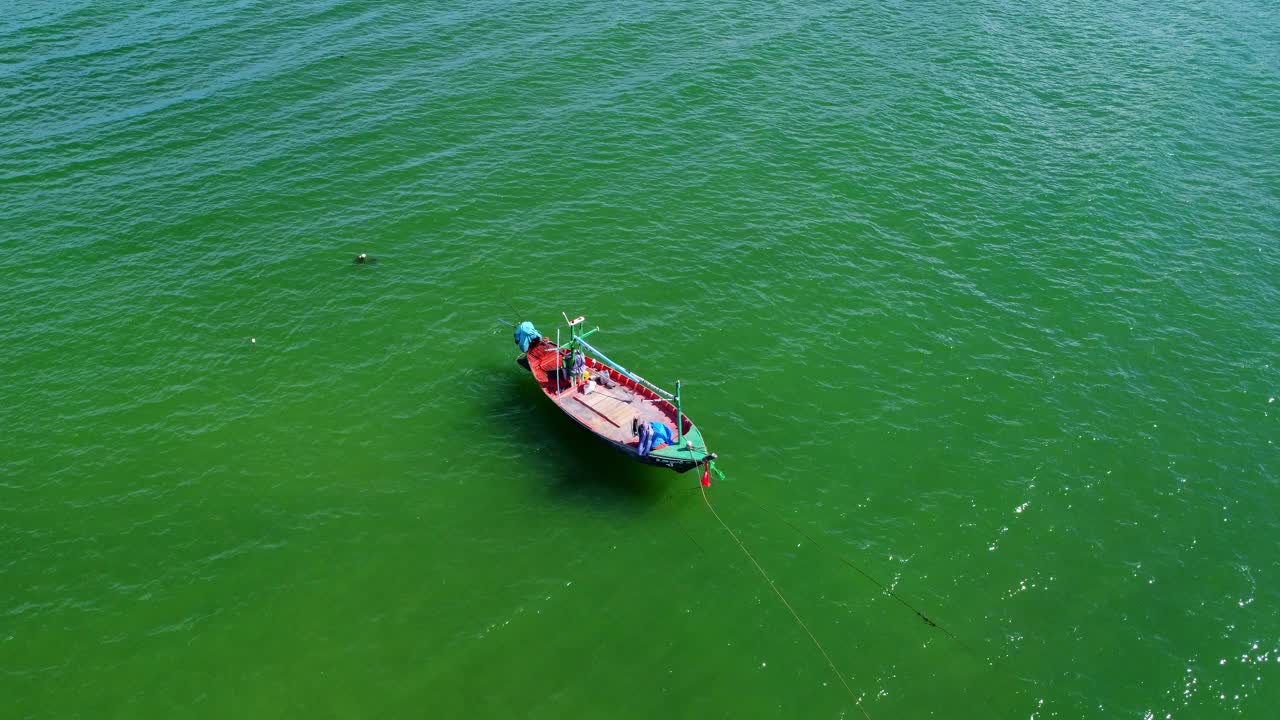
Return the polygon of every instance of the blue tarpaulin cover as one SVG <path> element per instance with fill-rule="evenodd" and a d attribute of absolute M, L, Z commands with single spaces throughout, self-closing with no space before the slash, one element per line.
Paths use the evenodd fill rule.
<path fill-rule="evenodd" d="M 520 348 L 522 352 L 527 352 L 531 344 L 542 337 L 530 321 L 524 321 L 517 326 L 514 333 L 514 339 L 516 343 Z"/>
<path fill-rule="evenodd" d="M 641 426 L 640 438 L 637 449 L 639 456 L 647 456 L 651 450 L 663 444 L 674 444 L 676 441 L 671 429 L 662 422 L 650 422 L 645 426 Z"/>
<path fill-rule="evenodd" d="M 672 429 L 663 423 L 659 422 L 650 422 L 653 429 L 653 447 L 664 443 L 673 445 L 676 441 Z"/>

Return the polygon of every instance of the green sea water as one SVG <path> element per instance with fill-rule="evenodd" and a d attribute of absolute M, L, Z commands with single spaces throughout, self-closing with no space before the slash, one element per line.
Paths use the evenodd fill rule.
<path fill-rule="evenodd" d="M 1280 702 L 1280 509 L 1280 7 L 1270 0 L 1142 2 L 507 2 L 7 0 L 0 7 L 0 717 L 13 718 L 1268 718 Z M 696 478 L 631 464 L 558 414 L 519 367 L 505 318 L 554 333 L 561 313 L 585 314 L 603 351 L 657 383 L 685 382 L 685 405 L 728 474 L 707 495 L 817 638 L 859 701 L 856 707 L 813 642 L 702 501 Z M 930 628 L 868 575 L 938 623 Z"/>

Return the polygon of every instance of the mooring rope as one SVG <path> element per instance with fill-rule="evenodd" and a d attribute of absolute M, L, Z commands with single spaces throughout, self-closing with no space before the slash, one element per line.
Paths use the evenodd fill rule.
<path fill-rule="evenodd" d="M 885 584 L 875 578 L 857 565 L 852 564 L 845 556 L 828 548 L 793 523 L 782 516 L 781 512 L 766 507 L 747 492 L 740 488 L 733 488 L 740 495 L 760 509 L 771 513 L 793 530 L 825 552 L 829 552 L 849 568 L 853 570 L 878 588 L 885 594 L 891 597 L 912 612 L 926 625 L 939 630 L 948 637 L 964 645 L 956 635 L 932 619 L 896 593 Z"/>
<path fill-rule="evenodd" d="M 704 487 L 700 487 L 703 500 L 707 507 L 715 518 L 725 530 L 735 541 L 772 589 L 800 626 L 806 633 L 823 656 L 832 672 L 839 680 L 854 704 L 868 720 L 872 718 L 861 704 L 842 674 L 828 653 L 763 568 L 733 531 L 720 517 L 709 501 Z"/>
<path fill-rule="evenodd" d="M 887 595 L 915 614 L 925 624 L 941 632 L 972 655 L 989 663 L 984 657 L 947 628 L 939 624 L 912 604 L 900 596 L 892 589 L 850 561 L 843 555 L 830 549 L 812 537 L 809 533 L 792 523 L 778 512 L 765 506 L 744 490 L 734 487 L 736 492 L 745 498 L 757 507 L 770 513 L 793 530 L 801 535 L 816 547 L 830 554 L 874 585 Z"/>
<path fill-rule="evenodd" d="M 935 621 L 896 593 L 890 588 L 851 562 L 841 554 L 832 550 L 816 540 L 804 530 L 792 523 L 778 512 L 762 504 L 750 494 L 735 486 L 734 490 L 759 508 L 769 512 L 820 549 L 832 555 L 841 562 L 861 575 L 876 586 L 885 594 L 889 596 L 907 608 L 917 616 L 927 625 L 943 633 L 972 656 L 986 664 L 994 670 L 998 665 L 977 651 L 948 629 Z M 985 691 L 979 690 L 981 702 L 994 712 L 996 704 L 993 700 Z M 710 469 L 720 480 L 724 480 L 724 474 L 711 462 Z M 747 552 L 739 539 L 734 535 L 743 551 Z M 827 661 L 835 672 L 835 667 L 828 656 Z M 708 502 L 708 506 L 719 521 L 720 519 Z M 763 575 L 765 573 L 758 563 L 754 563 Z M 816 646 L 818 642 L 810 632 L 810 636 Z M 866 715 L 866 710 L 859 704 L 859 709 Z M 703 487 L 702 491 L 705 502 L 707 497 Z M 770 581 L 771 586 L 778 592 L 777 587 Z M 796 619 L 803 627 L 804 625 L 796 615 Z M 732 531 L 726 526 L 724 527 L 733 535 Z M 721 519 L 721 526 L 725 525 Z M 792 609 L 788 603 L 788 610 Z M 818 644 L 820 651 L 823 648 Z M 751 557 L 748 551 L 747 557 Z M 826 657 L 826 651 L 822 652 Z M 785 597 L 782 602 L 786 603 Z M 846 690 L 850 689 L 846 686 Z"/>

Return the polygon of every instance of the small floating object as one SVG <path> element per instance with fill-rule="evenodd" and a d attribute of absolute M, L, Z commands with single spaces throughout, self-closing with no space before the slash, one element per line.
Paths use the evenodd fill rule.
<path fill-rule="evenodd" d="M 354 259 L 354 264 L 375 264 L 378 262 L 376 258 L 372 258 L 367 255 L 367 253 L 359 253 Z"/>
<path fill-rule="evenodd" d="M 541 335 L 529 321 L 515 327 L 515 341 L 523 353 L 516 361 L 529 370 L 545 395 L 564 413 L 609 445 L 638 461 L 683 473 L 705 464 L 703 484 L 709 485 L 709 471 L 716 454 L 708 452 L 705 441 L 697 427 L 681 410 L 681 382 L 677 381 L 675 394 L 668 392 L 614 362 L 587 342 L 586 338 L 600 329 L 585 330 L 582 316 L 571 320 L 565 315 L 572 338 L 561 345 L 559 328 L 555 342 Z"/>

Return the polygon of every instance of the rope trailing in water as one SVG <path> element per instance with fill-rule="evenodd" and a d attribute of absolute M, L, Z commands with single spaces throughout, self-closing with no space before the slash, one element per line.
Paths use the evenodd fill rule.
<path fill-rule="evenodd" d="M 765 506 L 748 493 L 740 488 L 734 488 L 737 492 L 759 508 L 772 514 L 789 527 L 804 537 L 815 546 L 832 555 L 878 588 L 884 593 L 908 609 L 927 625 L 938 630 L 954 641 L 977 658 L 984 658 L 947 628 L 939 624 L 887 586 L 840 554 L 827 548 L 816 540 L 801 528 L 792 523 L 778 512 Z"/>
<path fill-rule="evenodd" d="M 975 658 L 984 662 L 994 668 L 995 664 L 988 658 L 977 651 L 949 630 L 937 623 L 885 585 L 837 552 L 830 549 L 817 541 L 805 531 L 792 523 L 778 512 L 762 504 L 749 493 L 736 486 L 736 491 L 757 507 L 774 515 L 782 522 L 807 539 L 811 543 L 830 554 L 874 584 L 883 592 L 909 609 L 927 625 L 942 632 Z M 743 544 L 711 507 L 706 495 L 705 473 L 701 491 L 708 508 L 720 523 L 730 534 L 779 596 L 800 625 L 804 628 L 826 659 L 833 672 L 839 673 L 828 655 L 766 574 L 763 569 L 754 559 Z M 714 473 L 718 480 L 724 481 L 725 477 L 712 460 L 705 464 L 707 473 Z M 990 697 L 983 692 L 982 702 L 994 712 L 995 704 Z M 861 713 L 869 718 L 867 711 L 855 700 Z M 845 689 L 851 693 L 846 683 Z"/>
<path fill-rule="evenodd" d="M 818 542 L 802 529 L 796 526 L 775 510 L 767 507 L 754 498 L 750 493 L 735 487 L 736 491 L 759 508 L 773 514 L 781 521 L 806 538 L 809 542 L 835 557 L 878 587 L 883 592 L 910 610 L 922 620 L 925 624 L 942 632 L 972 656 L 994 669 L 997 665 L 986 656 L 980 653 L 959 637 L 945 627 L 937 623 L 875 578 L 864 571 L 841 555 Z M 995 710 L 995 703 L 985 691 L 980 689 L 979 692 L 982 697 L 982 702 L 998 716 L 999 712 Z"/>
<path fill-rule="evenodd" d="M 835 663 L 820 642 L 804 622 L 767 573 L 729 526 L 723 521 L 709 501 L 706 492 L 705 485 L 700 488 L 705 505 L 719 523 L 738 545 L 769 585 L 800 626 L 806 633 L 823 656 L 832 672 L 839 680 L 854 704 L 868 720 L 872 718 L 861 704 Z M 723 475 L 720 471 L 716 470 L 718 478 L 723 479 Z"/>

